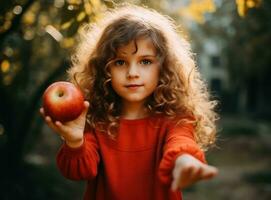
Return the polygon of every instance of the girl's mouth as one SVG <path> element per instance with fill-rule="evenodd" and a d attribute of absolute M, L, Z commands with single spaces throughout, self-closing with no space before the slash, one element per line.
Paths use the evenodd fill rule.
<path fill-rule="evenodd" d="M 129 89 L 133 89 L 133 90 L 143 86 L 142 84 L 131 84 L 124 86 Z"/>

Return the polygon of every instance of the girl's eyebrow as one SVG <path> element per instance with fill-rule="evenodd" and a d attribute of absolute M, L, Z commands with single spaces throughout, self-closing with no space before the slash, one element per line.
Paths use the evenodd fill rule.
<path fill-rule="evenodd" d="M 145 54 L 147 55 L 138 55 L 138 57 L 157 57 L 157 55 L 149 54 Z M 117 57 L 117 58 L 126 57 L 124 56 L 128 54 L 126 54 L 119 54 Z"/>
<path fill-rule="evenodd" d="M 127 53 L 123 51 L 119 52 L 120 55 L 127 55 Z"/>
<path fill-rule="evenodd" d="M 140 55 L 140 57 L 156 57 L 156 55 Z"/>

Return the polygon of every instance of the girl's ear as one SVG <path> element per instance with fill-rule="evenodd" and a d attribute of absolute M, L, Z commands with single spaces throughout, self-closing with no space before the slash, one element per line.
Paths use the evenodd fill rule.
<path fill-rule="evenodd" d="M 107 63 L 106 63 L 105 67 L 105 71 L 109 73 L 111 73 L 111 65 L 113 61 L 112 60 L 110 61 Z"/>

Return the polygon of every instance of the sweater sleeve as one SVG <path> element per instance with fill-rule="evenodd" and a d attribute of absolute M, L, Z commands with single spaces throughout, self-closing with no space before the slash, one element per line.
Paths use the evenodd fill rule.
<path fill-rule="evenodd" d="M 184 123 L 182 124 L 177 126 L 173 125 L 170 125 L 168 132 L 165 139 L 165 143 L 163 149 L 163 154 L 161 162 L 160 162 L 158 174 L 160 179 L 162 183 L 166 184 L 170 184 L 172 181 L 172 171 L 175 165 L 175 160 L 180 156 L 183 154 L 189 154 L 193 156 L 197 159 L 204 163 L 206 163 L 205 156 L 203 152 L 199 147 L 195 141 L 194 136 L 194 126 L 190 123 Z"/>
<path fill-rule="evenodd" d="M 98 166 L 100 159 L 98 151 L 98 145 L 97 140 L 94 134 L 90 133 L 85 133 L 84 136 L 84 141 L 82 145 L 80 147 L 76 148 L 72 148 L 67 145 L 64 143 L 60 149 L 57 155 L 56 162 L 57 160 L 57 165 L 62 175 L 67 178 L 73 180 L 85 180 L 94 178 L 97 174 Z"/>

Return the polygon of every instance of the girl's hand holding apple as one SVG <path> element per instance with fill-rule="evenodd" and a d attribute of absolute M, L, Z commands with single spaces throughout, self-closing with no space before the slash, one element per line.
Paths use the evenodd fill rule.
<path fill-rule="evenodd" d="M 54 83 L 48 87 L 45 91 L 43 95 L 43 107 L 39 110 L 48 125 L 52 129 L 65 139 L 67 145 L 74 148 L 79 147 L 83 142 L 83 133 L 85 126 L 87 111 L 88 113 L 89 104 L 86 100 L 85 102 L 82 92 L 71 83 L 62 81 Z"/>
<path fill-rule="evenodd" d="M 50 116 L 46 116 L 44 110 L 44 108 L 40 108 L 40 112 L 44 118 L 48 126 L 57 133 L 65 139 L 67 145 L 74 148 L 81 146 L 83 142 L 83 134 L 85 126 L 86 119 L 86 115 L 88 110 L 89 104 L 86 100 L 84 103 L 84 109 L 80 116 L 74 120 L 62 123 L 63 122 L 57 121 L 54 122 Z"/>

